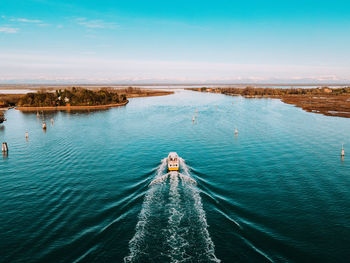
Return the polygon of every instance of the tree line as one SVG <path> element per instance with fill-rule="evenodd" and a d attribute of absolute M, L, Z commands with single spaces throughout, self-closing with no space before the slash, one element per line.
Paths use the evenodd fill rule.
<path fill-rule="evenodd" d="M 203 87 L 199 89 L 193 88 L 189 88 L 192 90 L 198 90 L 202 92 L 215 92 L 224 94 L 229 95 L 255 96 L 275 96 L 298 95 L 326 95 L 330 94 L 335 95 L 350 95 L 350 87 L 336 88 L 323 87 L 319 88 L 257 88 L 253 87 L 239 88 L 225 88 L 227 87 L 219 88 L 209 88 Z"/>
<path fill-rule="evenodd" d="M 82 88 L 72 87 L 71 89 L 57 90 L 54 92 L 48 92 L 40 91 L 36 93 L 29 93 L 22 97 L 18 102 L 18 106 L 50 107 L 55 106 L 65 106 L 69 105 L 74 106 L 91 106 L 112 104 L 124 102 L 128 99 L 125 94 L 120 94 L 114 90 L 102 89 L 95 91 L 87 89 Z"/>

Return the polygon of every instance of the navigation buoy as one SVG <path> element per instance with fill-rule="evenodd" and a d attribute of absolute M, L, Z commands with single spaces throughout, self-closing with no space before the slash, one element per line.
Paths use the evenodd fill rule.
<path fill-rule="evenodd" d="M 343 146 L 343 145 L 342 143 L 341 156 L 342 157 L 344 157 L 345 153 Z"/>
<path fill-rule="evenodd" d="M 3 153 L 7 153 L 9 149 L 8 150 L 8 146 L 6 142 L 3 142 L 2 145 L 2 151 Z"/>
<path fill-rule="evenodd" d="M 238 135 L 238 130 L 239 129 L 235 128 L 235 135 Z"/>
<path fill-rule="evenodd" d="M 25 136 L 26 139 L 30 138 L 29 137 L 28 131 L 26 131 Z"/>
<path fill-rule="evenodd" d="M 47 128 L 46 124 L 47 123 L 43 122 L 42 127 L 45 131 Z"/>

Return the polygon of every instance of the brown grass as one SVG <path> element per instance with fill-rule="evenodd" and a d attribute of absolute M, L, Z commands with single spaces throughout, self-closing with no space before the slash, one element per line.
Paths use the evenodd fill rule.
<path fill-rule="evenodd" d="M 174 94 L 174 92 L 172 91 L 165 91 L 149 90 L 145 90 L 141 93 L 126 93 L 127 98 L 147 97 L 156 96 L 162 96 Z"/>
<path fill-rule="evenodd" d="M 302 96 L 296 95 L 298 96 L 285 96 L 280 99 L 286 103 L 296 105 L 294 106 L 299 107 L 306 111 L 331 116 L 350 118 L 350 95 L 342 95 L 336 96 L 330 95 L 324 96 L 326 95 L 318 96 L 308 95 Z"/>
<path fill-rule="evenodd" d="M 240 95 L 246 98 L 270 98 L 281 99 L 284 103 L 291 104 L 301 108 L 306 111 L 314 113 L 323 114 L 323 115 L 350 118 L 350 88 L 327 88 L 329 87 L 303 89 L 299 88 L 295 89 L 261 88 L 246 87 L 248 88 L 214 88 L 216 89 L 202 88 L 198 89 L 192 88 L 190 90 L 205 92 L 219 93 L 227 95 L 236 96 Z"/>

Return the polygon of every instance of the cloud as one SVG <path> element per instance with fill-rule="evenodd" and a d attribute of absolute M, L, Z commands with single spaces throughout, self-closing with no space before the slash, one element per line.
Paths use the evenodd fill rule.
<path fill-rule="evenodd" d="M 314 82 L 350 82 L 349 67 L 331 67 L 296 65 L 262 64 L 246 64 L 224 63 L 205 61 L 189 61 L 147 60 L 121 59 L 116 56 L 111 55 L 107 56 L 101 56 L 92 52 L 84 52 L 72 54 L 54 54 L 44 53 L 8 52 L 0 51 L 0 67 L 1 77 L 14 79 L 37 78 L 39 72 L 48 79 L 62 79 L 67 78 L 86 81 L 90 79 L 101 80 L 130 80 L 151 80 L 156 81 L 175 80 L 184 82 L 188 81 L 205 82 L 245 83 L 250 82 L 280 83 L 289 82 L 309 83 Z"/>
<path fill-rule="evenodd" d="M 85 18 L 77 18 L 76 21 L 79 25 L 86 27 L 90 29 L 114 29 L 119 27 L 116 23 L 106 22 L 102 20 L 88 20 Z"/>
<path fill-rule="evenodd" d="M 18 32 L 19 30 L 18 28 L 8 27 L 0 27 L 0 33 L 11 33 L 13 34 Z"/>
<path fill-rule="evenodd" d="M 96 53 L 97 52 L 89 51 L 82 51 L 84 52 L 79 52 L 83 55 L 95 55 Z"/>
<path fill-rule="evenodd" d="M 36 24 L 43 23 L 43 21 L 37 19 L 33 19 L 19 18 L 14 18 L 10 19 L 10 21 L 15 22 L 30 23 L 34 23 Z"/>

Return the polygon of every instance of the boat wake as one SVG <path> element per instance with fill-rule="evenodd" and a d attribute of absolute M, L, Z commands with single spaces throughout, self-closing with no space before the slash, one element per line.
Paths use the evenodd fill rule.
<path fill-rule="evenodd" d="M 208 226 L 199 191 L 196 186 L 196 181 L 191 177 L 189 168 L 181 157 L 180 159 L 180 172 L 174 172 L 166 173 L 167 159 L 164 158 L 157 170 L 154 180 L 150 183 L 148 191 L 146 193 L 133 238 L 129 242 L 129 255 L 124 258 L 124 262 L 221 262 L 215 255 L 214 243 L 212 241 L 208 230 Z"/>

